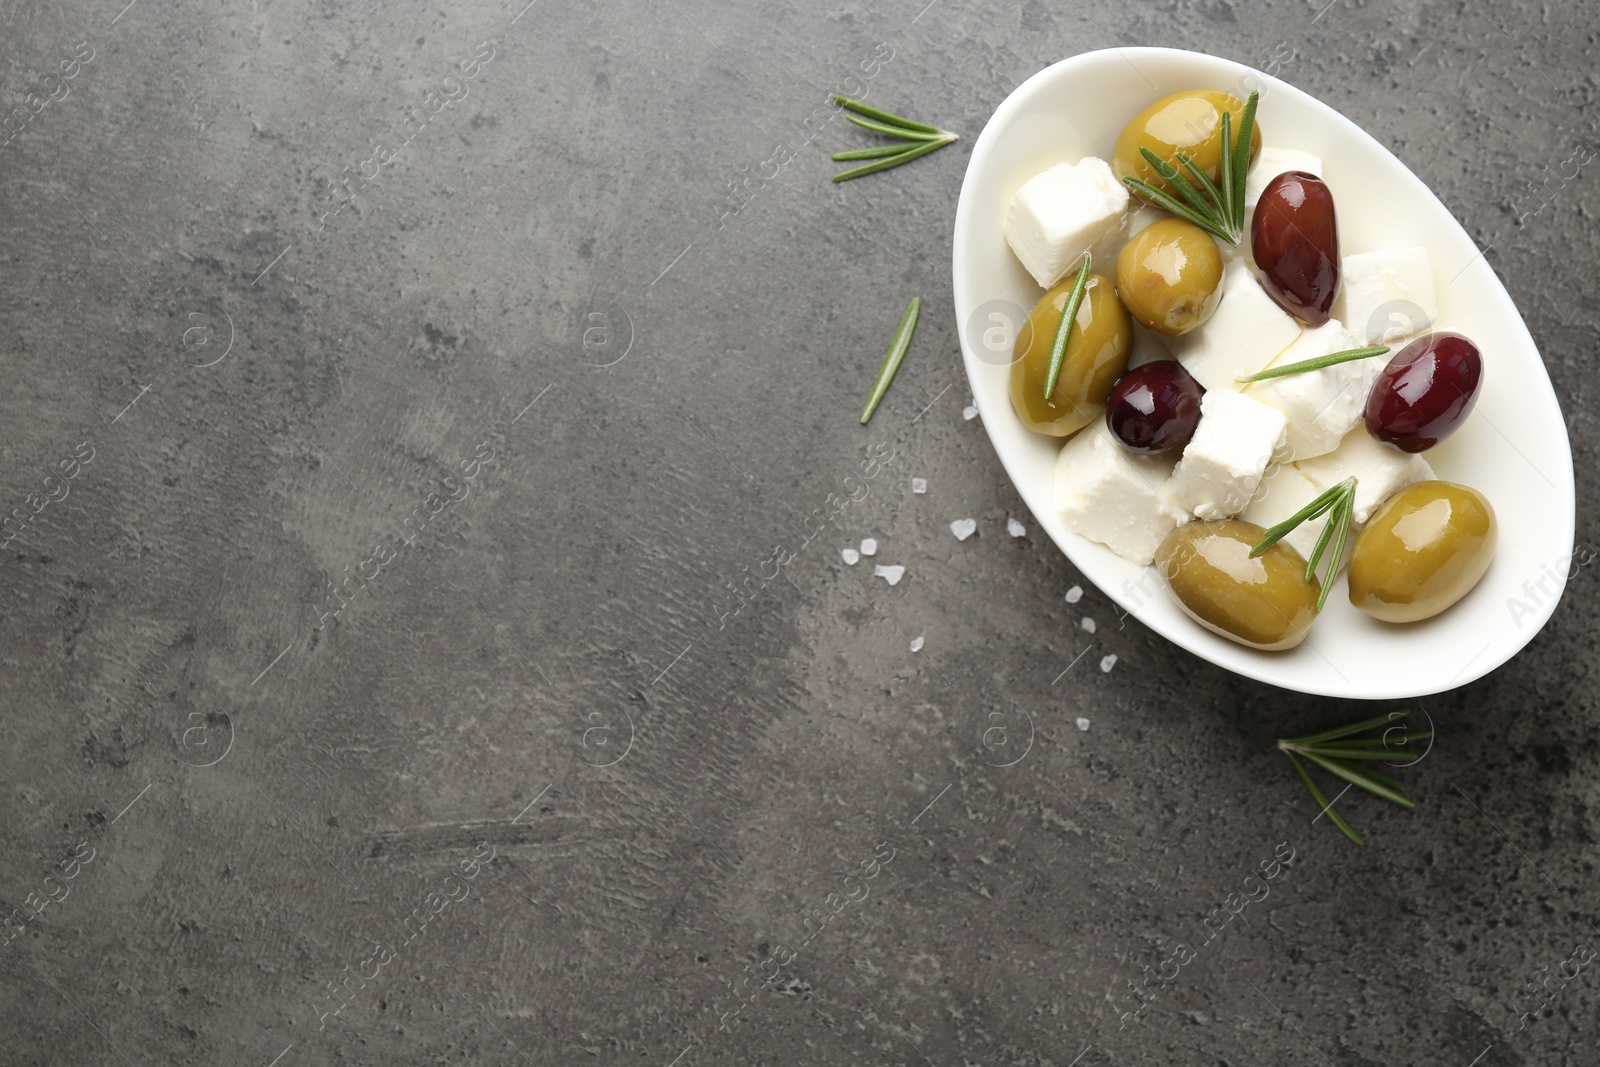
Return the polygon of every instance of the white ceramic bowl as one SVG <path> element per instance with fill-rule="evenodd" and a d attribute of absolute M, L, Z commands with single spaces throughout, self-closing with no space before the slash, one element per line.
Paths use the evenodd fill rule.
<path fill-rule="evenodd" d="M 976 142 L 960 194 L 954 233 L 954 299 L 967 372 L 986 428 L 1005 469 L 1042 526 L 1086 577 L 1130 613 L 1180 647 L 1241 675 L 1301 692 L 1367 699 L 1401 699 L 1450 690 L 1485 675 L 1522 649 L 1550 617 L 1568 574 L 1574 537 L 1575 491 L 1566 425 L 1538 351 L 1509 295 L 1467 234 L 1423 182 L 1374 139 L 1329 107 L 1286 83 L 1222 58 L 1165 48 L 1127 48 L 1086 53 L 1052 65 L 1026 81 L 1003 101 Z M 1141 567 L 1065 529 L 1052 506 L 1052 472 L 1061 441 L 1026 431 L 1015 416 L 1008 397 L 1008 369 L 982 334 L 1033 305 L 1042 292 L 1014 257 L 1002 234 L 1004 208 L 1025 180 L 1049 166 L 1093 154 L 1109 160 L 1117 133 L 1132 116 L 1159 97 L 1192 87 L 1262 92 L 1258 115 L 1265 144 L 1308 150 L 1325 160 L 1325 178 L 1335 194 L 1343 253 L 1423 244 L 1432 253 L 1440 308 L 1437 327 L 1466 333 L 1484 353 L 1485 378 L 1475 411 L 1457 433 L 1426 455 L 1440 478 L 1474 486 L 1489 498 L 1500 522 L 1499 546 L 1487 575 L 1465 599 L 1435 619 L 1400 627 L 1377 622 L 1348 604 L 1342 577 L 1306 642 L 1292 652 L 1261 652 L 1235 644 L 1200 627 L 1181 612 L 1152 569 Z"/>

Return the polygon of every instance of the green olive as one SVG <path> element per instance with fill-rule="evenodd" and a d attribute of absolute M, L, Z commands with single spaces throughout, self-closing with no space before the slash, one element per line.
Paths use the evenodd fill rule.
<path fill-rule="evenodd" d="M 1251 549 L 1264 537 L 1264 528 L 1240 519 L 1186 523 L 1169 534 L 1158 550 L 1154 561 L 1184 612 L 1210 630 L 1246 646 L 1264 650 L 1287 650 L 1302 643 L 1316 617 L 1320 583 L 1316 578 L 1305 582 L 1306 561 L 1282 540 L 1275 543 L 1257 558 L 1250 558 Z"/>
<path fill-rule="evenodd" d="M 1489 567 L 1497 539 L 1497 524 L 1493 508 L 1480 492 L 1459 484 L 1435 480 L 1416 483 L 1394 495 L 1377 510 L 1354 541 L 1348 575 L 1350 601 L 1357 607 L 1381 621 L 1399 623 L 1418 621 L 1442 613 L 1471 591 Z"/>
<path fill-rule="evenodd" d="M 1104 415 L 1105 402 L 1114 383 L 1126 371 L 1132 340 L 1131 323 L 1109 279 L 1091 273 L 1071 331 L 1054 393 L 1048 399 L 1043 395 L 1055 336 L 1076 277 L 1076 272 L 1044 294 L 1030 313 L 1027 325 L 1018 336 L 1011 365 L 1010 388 L 1012 403 L 1023 424 L 1034 432 L 1066 437 Z"/>
<path fill-rule="evenodd" d="M 1181 151 L 1213 182 L 1218 181 L 1221 150 L 1221 117 L 1224 110 L 1230 112 L 1235 137 L 1245 104 L 1238 98 L 1223 91 L 1199 89 L 1176 93 L 1158 100 L 1136 116 L 1124 129 L 1117 139 L 1112 166 L 1118 177 L 1131 176 L 1143 179 L 1165 193 L 1173 191 L 1141 155 L 1140 148 L 1148 148 L 1159 158 L 1184 172 L 1174 156 Z M 1250 160 L 1254 159 L 1261 145 L 1261 130 L 1258 122 L 1252 132 Z"/>
<path fill-rule="evenodd" d="M 1215 241 L 1201 227 L 1180 218 L 1165 218 L 1146 227 L 1128 241 L 1119 254 L 1116 267 L 1116 286 L 1119 298 L 1132 317 L 1156 333 L 1170 336 L 1183 334 L 1206 322 L 1220 302 L 1223 260 Z"/>

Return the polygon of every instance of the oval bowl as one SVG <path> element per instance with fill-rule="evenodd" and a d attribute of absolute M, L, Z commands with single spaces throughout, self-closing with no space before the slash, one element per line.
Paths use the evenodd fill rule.
<path fill-rule="evenodd" d="M 1575 495 L 1570 447 L 1563 417 L 1538 350 L 1512 300 L 1470 237 L 1424 183 L 1383 146 L 1339 113 L 1293 86 L 1230 60 L 1171 48 L 1126 48 L 1085 53 L 1054 64 L 1027 80 L 1004 100 L 977 139 L 961 189 L 953 242 L 954 300 L 965 366 L 988 435 L 1012 481 L 1040 524 L 1086 577 L 1131 615 L 1185 650 L 1246 677 L 1305 693 L 1365 699 L 1402 699 L 1447 691 L 1487 674 L 1520 651 L 1549 619 L 1567 578 L 1573 550 Z M 1484 352 L 1485 379 L 1475 411 L 1457 433 L 1426 454 L 1438 477 L 1476 487 L 1490 499 L 1500 522 L 1499 548 L 1487 575 L 1465 599 L 1433 620 L 1398 627 L 1374 621 L 1349 604 L 1342 577 L 1306 643 L 1290 652 L 1268 653 L 1243 647 L 1205 630 L 1182 614 L 1152 567 L 1141 567 L 1065 529 L 1052 505 L 1052 472 L 1060 441 L 1025 431 L 1009 405 L 1006 359 L 980 349 L 985 327 L 1035 303 L 1041 291 L 1010 251 L 1001 230 L 1005 208 L 1023 181 L 1049 166 L 1094 154 L 1108 160 L 1117 134 L 1132 116 L 1158 97 L 1189 88 L 1225 89 L 1243 97 L 1256 88 L 1264 143 L 1320 155 L 1336 199 L 1343 254 L 1422 244 L 1432 255 L 1440 310 L 1436 327 L 1466 333 Z"/>

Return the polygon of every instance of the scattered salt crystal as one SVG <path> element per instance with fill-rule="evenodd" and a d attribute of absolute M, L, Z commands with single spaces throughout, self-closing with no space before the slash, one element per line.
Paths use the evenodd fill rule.
<path fill-rule="evenodd" d="M 909 648 L 911 652 L 916 653 L 920 651 L 924 645 L 924 637 L 920 635 L 911 640 Z"/>
<path fill-rule="evenodd" d="M 974 519 L 967 518 L 953 521 L 949 527 L 954 536 L 960 541 L 964 541 L 975 533 L 978 525 Z"/>
<path fill-rule="evenodd" d="M 877 551 L 878 545 L 875 539 L 871 538 L 865 538 L 860 545 L 860 554 L 866 557 L 870 557 L 875 555 Z"/>
<path fill-rule="evenodd" d="M 890 586 L 898 584 L 905 572 L 905 567 L 900 565 L 875 565 L 874 570 L 875 576 L 883 577 Z"/>
<path fill-rule="evenodd" d="M 911 486 L 914 494 L 926 494 L 928 485 L 926 479 L 914 476 L 911 480 Z"/>
<path fill-rule="evenodd" d="M 1075 720 L 1075 724 L 1080 731 L 1088 732 L 1090 726 L 1090 719 L 1080 717 Z"/>
<path fill-rule="evenodd" d="M 1026 527 L 1019 521 L 1014 518 L 1008 518 L 1007 523 L 1007 531 L 1010 536 L 1014 538 L 1020 538 L 1026 536 Z"/>
<path fill-rule="evenodd" d="M 1092 634 L 1096 632 L 1096 624 L 1094 618 L 1086 616 L 1082 618 L 1080 625 L 1082 629 L 1088 633 Z"/>
<path fill-rule="evenodd" d="M 974 404 L 970 404 L 963 409 L 962 414 L 964 420 L 970 421 L 978 415 L 978 409 Z"/>
<path fill-rule="evenodd" d="M 844 548 L 841 553 L 844 561 L 848 565 L 854 565 L 858 563 L 860 556 L 858 552 L 852 548 Z"/>
<path fill-rule="evenodd" d="M 1108 673 L 1112 670 L 1116 663 L 1118 658 L 1115 654 L 1109 654 L 1102 658 L 1100 665 L 1102 671 Z"/>
<path fill-rule="evenodd" d="M 1082 586 L 1074 585 L 1066 592 L 1065 597 L 1066 602 L 1070 604 L 1079 602 L 1083 595 L 1083 591 Z"/>

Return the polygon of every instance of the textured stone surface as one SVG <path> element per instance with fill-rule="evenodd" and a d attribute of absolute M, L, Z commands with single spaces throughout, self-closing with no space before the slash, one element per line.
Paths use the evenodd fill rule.
<path fill-rule="evenodd" d="M 1600 969 L 1549 981 L 1550 1012 L 1521 1029 L 1519 987 L 1600 946 L 1595 920 L 1594 567 L 1578 571 L 1553 622 L 1524 655 L 1468 689 L 1423 702 L 1441 738 L 1412 772 L 1416 813 L 1347 797 L 1368 848 L 1338 838 L 1271 749 L 1272 738 L 1352 718 L 1365 706 L 1285 695 L 1195 661 L 1116 612 L 1029 521 L 968 405 L 947 278 L 955 197 L 973 137 L 1006 93 L 1050 60 L 1113 43 L 1191 46 L 1276 70 L 1361 123 L 1428 181 L 1481 244 L 1522 308 L 1564 400 L 1579 473 L 1580 543 L 1594 544 L 1596 176 L 1529 186 L 1594 134 L 1594 14 L 1583 5 L 1159 2 L 720 5 L 696 0 L 421 5 L 412 1 L 7 2 L 0 17 L 0 82 L 6 106 L 43 105 L 0 153 L 4 510 L 49 499 L 6 551 L 0 887 L 7 908 L 44 909 L 0 950 L 0 1062 L 19 1063 L 1219 1064 L 1593 1064 Z M 865 143 L 824 101 L 865 84 L 876 98 L 964 132 L 957 146 L 873 180 L 833 186 L 828 152 Z M 1130 992 L 1283 842 L 1296 860 L 1135 1019 Z M 913 353 L 869 428 L 854 419 L 884 342 L 912 294 L 926 302 Z M 332 185 L 386 139 L 393 160 L 338 213 Z M 81 41 L 88 46 L 63 99 L 43 101 Z M 341 610 L 328 585 L 358 571 L 369 579 Z M 871 536 L 878 554 L 851 568 L 841 553 Z M 733 615 L 732 584 L 760 592 Z"/>

